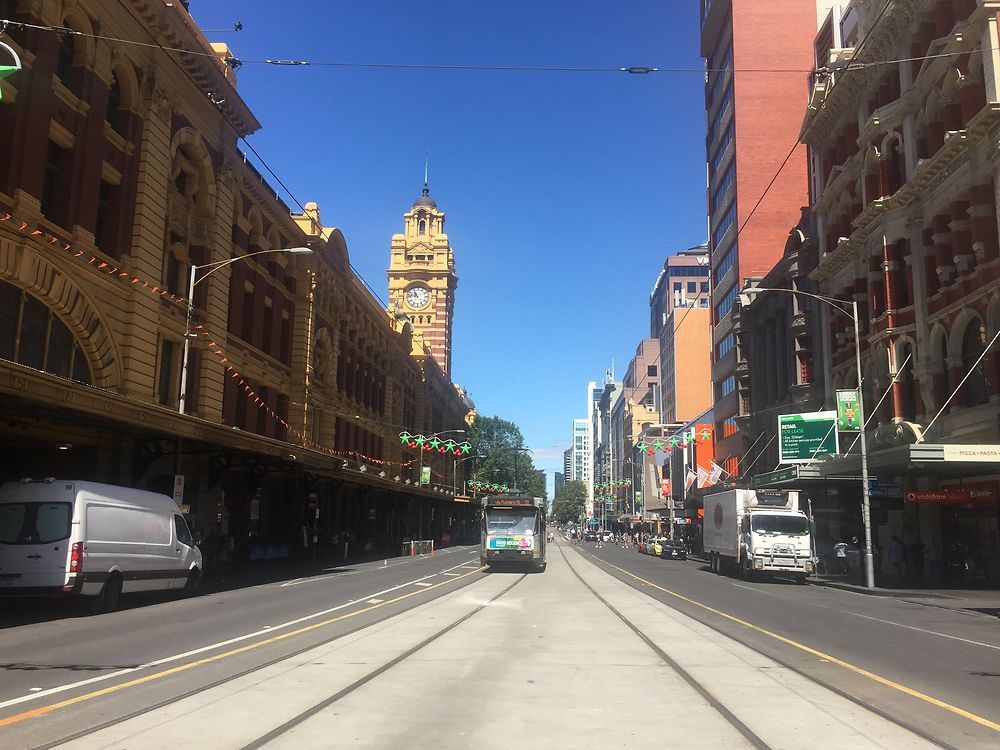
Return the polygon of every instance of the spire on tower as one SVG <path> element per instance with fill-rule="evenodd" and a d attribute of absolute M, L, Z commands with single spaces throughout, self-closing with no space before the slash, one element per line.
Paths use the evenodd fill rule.
<path fill-rule="evenodd" d="M 424 183 L 422 193 L 423 196 L 429 196 L 428 172 L 429 170 L 429 151 L 425 150 L 425 160 L 424 179 Z"/>

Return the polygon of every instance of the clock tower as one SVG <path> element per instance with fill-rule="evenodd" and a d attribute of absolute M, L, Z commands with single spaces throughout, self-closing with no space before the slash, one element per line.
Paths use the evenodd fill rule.
<path fill-rule="evenodd" d="M 453 252 L 444 229 L 445 216 L 438 208 L 425 181 L 421 195 L 404 215 L 404 233 L 392 235 L 390 265 L 388 271 L 388 290 L 390 313 L 406 315 L 422 338 L 442 370 L 450 377 L 452 356 L 452 329 L 455 293 L 458 281 L 455 269 Z"/>

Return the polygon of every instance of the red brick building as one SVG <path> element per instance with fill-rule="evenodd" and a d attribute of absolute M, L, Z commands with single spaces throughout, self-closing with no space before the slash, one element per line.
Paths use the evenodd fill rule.
<path fill-rule="evenodd" d="M 765 276 L 782 255 L 790 227 L 798 222 L 800 208 L 808 203 L 808 191 L 805 146 L 797 146 L 802 114 L 802 93 L 807 83 L 807 71 L 814 65 L 812 42 L 817 26 L 817 0 L 787 0 L 768 2 L 757 0 L 702 0 L 701 51 L 708 69 L 705 91 L 707 135 L 709 243 L 712 290 L 712 372 L 717 460 L 734 476 L 741 472 L 740 460 L 748 446 L 738 427 L 737 418 L 749 414 L 748 394 L 738 381 L 742 356 L 731 312 L 746 278 Z"/>

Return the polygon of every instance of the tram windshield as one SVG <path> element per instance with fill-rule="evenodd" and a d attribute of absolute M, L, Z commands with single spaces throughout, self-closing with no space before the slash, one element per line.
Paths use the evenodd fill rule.
<path fill-rule="evenodd" d="M 487 515 L 487 533 L 532 534 L 536 533 L 536 514 L 532 512 L 526 512 L 518 510 L 496 509 L 489 511 Z"/>

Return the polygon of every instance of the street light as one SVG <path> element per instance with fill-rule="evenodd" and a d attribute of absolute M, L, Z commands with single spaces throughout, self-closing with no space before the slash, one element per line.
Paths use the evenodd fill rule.
<path fill-rule="evenodd" d="M 874 588 L 874 574 L 870 509 L 870 495 L 865 427 L 865 416 L 863 398 L 860 330 L 857 300 L 846 300 L 818 295 L 798 290 L 777 288 L 748 287 L 739 295 L 741 304 L 750 305 L 750 294 L 758 292 L 780 292 L 803 295 L 823 302 L 838 311 L 851 317 L 854 325 L 858 396 L 858 407 L 860 426 L 860 450 L 862 481 L 862 517 L 865 539 L 865 548 L 864 552 L 865 564 L 866 588 Z M 850 304 L 850 311 L 842 306 Z"/>
<path fill-rule="evenodd" d="M 466 430 L 462 429 L 452 429 L 448 430 L 443 430 L 428 436 L 428 439 L 433 439 L 442 435 L 451 434 L 466 434 Z M 418 486 L 422 485 L 423 453 L 421 449 L 420 454 L 418 482 Z"/>
<path fill-rule="evenodd" d="M 199 266 L 194 264 L 191 265 L 187 298 L 187 306 L 184 339 L 178 410 L 180 414 L 185 414 L 187 379 L 192 320 L 194 308 L 194 291 L 196 284 L 200 283 L 215 271 L 222 267 L 252 256 L 271 253 L 309 254 L 313 252 L 311 248 L 305 247 L 292 247 L 257 251 L 220 261 Z M 211 269 L 199 279 L 196 279 L 197 270 Z"/>
<path fill-rule="evenodd" d="M 472 459 L 485 458 L 485 455 L 475 454 L 454 460 L 453 467 L 453 495 L 457 494 L 457 465 L 467 460 Z"/>

